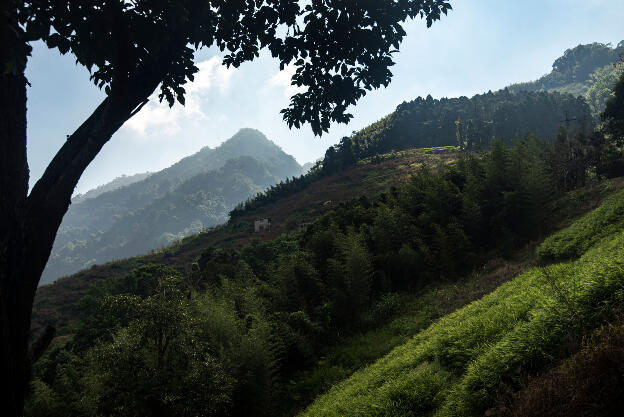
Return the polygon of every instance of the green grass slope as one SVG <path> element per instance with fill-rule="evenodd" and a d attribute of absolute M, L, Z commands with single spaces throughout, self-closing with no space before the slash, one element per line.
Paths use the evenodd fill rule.
<path fill-rule="evenodd" d="M 506 260 L 496 258 L 486 264 L 483 269 L 461 279 L 432 284 L 416 294 L 406 293 L 393 293 L 388 295 L 389 301 L 395 300 L 401 306 L 396 315 L 392 316 L 387 323 L 365 332 L 348 337 L 339 344 L 328 349 L 314 366 L 297 372 L 292 378 L 282 400 L 285 411 L 279 415 L 295 415 L 313 401 L 315 397 L 326 392 L 335 384 L 347 378 L 359 369 L 374 362 L 387 354 L 395 348 L 407 342 L 415 335 L 429 326 L 436 320 L 489 293 L 518 274 L 530 268 L 534 261 L 534 251 L 528 247 L 515 253 L 513 258 Z"/>
<path fill-rule="evenodd" d="M 564 261 L 578 257 L 603 238 L 615 232 L 624 228 L 624 200 L 619 193 L 608 199 L 599 207 L 566 229 L 549 237 L 537 248 L 536 252 L 539 261 L 546 263 Z"/>
<path fill-rule="evenodd" d="M 551 240 L 563 240 L 565 236 L 573 236 L 576 242 L 578 259 L 542 268 L 534 268 L 500 287 L 490 294 L 443 318 L 375 363 L 359 371 L 318 398 L 303 414 L 307 416 L 480 416 L 493 405 L 501 382 L 514 387 L 528 374 L 534 373 L 568 354 L 570 342 L 606 319 L 616 306 L 624 301 L 624 229 L 615 215 L 606 225 L 600 213 L 613 205 L 624 204 L 624 192 L 618 192 L 600 208 L 584 217 L 567 229 L 554 235 Z M 583 233 L 589 228 L 607 230 L 596 239 L 592 233 Z M 546 242 L 540 251 L 551 243 Z"/>

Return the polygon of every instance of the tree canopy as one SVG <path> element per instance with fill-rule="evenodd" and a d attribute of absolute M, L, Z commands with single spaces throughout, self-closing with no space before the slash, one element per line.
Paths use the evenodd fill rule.
<path fill-rule="evenodd" d="M 402 24 L 409 18 L 422 17 L 429 26 L 450 10 L 450 2 L 443 0 L 366 0 L 352 1 L 324 0 L 84 0 L 6 0 L 0 6 L 0 116 L 0 293 L 0 384 L 11 388 L 0 392 L 0 400 L 8 416 L 21 415 L 31 363 L 39 357 L 51 339 L 52 331 L 47 331 L 29 347 L 32 303 L 42 272 L 49 257 L 56 234 L 81 175 L 116 131 L 143 107 L 158 87 L 160 100 L 184 103 L 185 86 L 198 70 L 193 61 L 195 52 L 203 47 L 217 47 L 224 55 L 223 64 L 236 67 L 259 56 L 261 50 L 266 49 L 278 60 L 281 70 L 288 64 L 296 67 L 292 82 L 302 89 L 283 111 L 285 121 L 293 128 L 309 122 L 316 135 L 327 131 L 331 122 L 347 122 L 352 117 L 346 110 L 369 90 L 388 85 L 391 78 L 392 57 L 406 34 Z M 74 55 L 77 63 L 89 69 L 92 81 L 108 95 L 89 117 L 70 135 L 30 192 L 26 144 L 26 68 L 31 49 L 30 43 L 41 39 L 51 48 Z"/>
<path fill-rule="evenodd" d="M 315 1 L 281 0 L 220 0 L 202 1 L 192 0 L 86 1 L 82 2 L 35 0 L 24 3 L 19 15 L 27 40 L 43 39 L 50 48 L 75 55 L 77 62 L 90 70 L 93 82 L 109 94 L 122 94 L 138 76 L 155 75 L 160 81 L 160 98 L 173 105 L 176 100 L 184 105 L 185 85 L 199 69 L 193 63 L 194 52 L 203 47 L 215 46 L 225 54 L 224 65 L 236 67 L 259 56 L 260 51 L 265 48 L 279 61 L 281 70 L 288 64 L 297 67 L 292 82 L 306 90 L 293 96 L 289 108 L 283 110 L 285 121 L 291 126 L 299 127 L 308 121 L 317 135 L 327 131 L 331 122 L 348 122 L 352 116 L 346 110 L 369 90 L 389 85 L 392 74 L 388 68 L 394 64 L 392 57 L 406 34 L 402 26 L 406 19 L 421 16 L 429 26 L 452 8 L 447 0 Z"/>
<path fill-rule="evenodd" d="M 602 118 L 605 123 L 605 132 L 611 136 L 612 141 L 621 146 L 624 142 L 624 72 L 620 76 L 618 81 L 614 88 L 614 94 L 607 103 Z"/>
<path fill-rule="evenodd" d="M 566 50 L 562 56 L 555 60 L 552 66 L 552 71 L 535 81 L 515 84 L 508 87 L 512 92 L 525 91 L 555 90 L 575 94 L 585 94 L 586 90 L 595 82 L 594 77 L 598 70 L 608 67 L 617 62 L 618 58 L 624 51 L 624 41 L 620 41 L 614 48 L 611 44 L 594 43 L 581 45 Z"/>

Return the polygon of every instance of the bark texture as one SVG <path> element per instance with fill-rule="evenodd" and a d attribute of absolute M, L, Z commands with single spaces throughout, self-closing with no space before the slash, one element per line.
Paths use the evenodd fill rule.
<path fill-rule="evenodd" d="M 21 58 L 7 55 L 15 53 L 15 48 L 10 47 L 19 43 L 19 34 L 12 29 L 17 26 L 15 5 L 7 1 L 0 12 L 0 64 L 0 115 L 0 335 L 0 385 L 4 387 L 0 392 L 0 403 L 7 416 L 21 415 L 27 381 L 24 376 L 29 374 L 29 365 L 26 359 L 32 300 L 37 283 L 25 278 L 26 268 L 24 262 L 27 258 L 25 227 L 22 214 L 25 207 L 28 189 L 28 170 L 26 158 L 26 79 L 21 71 L 7 71 L 7 63 Z"/>
<path fill-rule="evenodd" d="M 25 394 L 28 388 L 31 363 L 41 355 L 52 338 L 53 329 L 48 329 L 29 348 L 31 311 L 35 294 L 41 274 L 49 257 L 58 228 L 70 204 L 72 193 L 85 169 L 112 136 L 147 99 L 159 84 L 160 74 L 148 69 L 133 77 L 126 77 L 122 87 L 113 87 L 111 94 L 99 105 L 93 113 L 67 140 L 28 196 L 28 168 L 26 154 L 26 80 L 23 70 L 6 72 L 0 67 L 0 336 L 0 406 L 4 417 L 22 416 Z M 0 7 L 0 63 L 4 64 L 15 59 L 14 53 L 24 41 L 14 29 L 16 25 L 15 8 L 10 2 Z"/>

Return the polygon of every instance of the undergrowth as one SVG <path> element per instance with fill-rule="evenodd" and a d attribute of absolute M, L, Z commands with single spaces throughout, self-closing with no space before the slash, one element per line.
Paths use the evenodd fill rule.
<path fill-rule="evenodd" d="M 624 237 L 619 210 L 624 204 L 624 193 L 618 193 L 601 207 L 557 235 L 567 237 L 549 240 L 542 248 L 555 242 L 572 242 L 576 254 L 586 251 L 579 259 L 528 271 L 479 300 L 443 318 L 375 363 L 356 373 L 316 400 L 303 414 L 311 416 L 402 416 L 420 415 L 443 416 L 464 416 L 481 415 L 495 402 L 497 389 L 501 383 L 517 388 L 527 375 L 533 373 L 569 354 L 572 345 L 578 345 L 581 335 L 598 326 L 624 301 Z M 599 237 L 586 230 L 596 230 L 598 223 L 601 231 Z"/>
<path fill-rule="evenodd" d="M 488 414 L 503 417 L 538 417 L 547 415 L 551 417 L 577 417 L 596 416 L 609 417 L 621 416 L 624 408 L 624 322 L 620 316 L 615 324 L 604 326 L 585 340 L 581 351 L 564 361 L 560 365 L 537 377 L 530 379 L 525 389 L 512 395 L 501 395 L 497 405 Z"/>
<path fill-rule="evenodd" d="M 620 191 L 604 201 L 600 207 L 589 213 L 569 227 L 549 237 L 537 248 L 536 253 L 539 261 L 543 263 L 556 262 L 577 258 L 600 240 L 622 229 L 624 225 L 624 191 Z"/>
<path fill-rule="evenodd" d="M 389 321 L 369 331 L 349 337 L 337 346 L 331 349 L 310 369 L 301 371 L 294 375 L 284 393 L 283 405 L 285 409 L 283 415 L 292 415 L 292 410 L 310 403 L 315 397 L 329 390 L 334 384 L 347 378 L 356 371 L 380 358 L 396 347 L 407 342 L 416 334 L 431 324 L 435 320 L 491 291 L 503 282 L 509 279 L 510 267 L 509 263 L 495 264 L 494 268 L 481 274 L 475 272 L 472 276 L 453 282 L 433 285 L 416 294 L 396 294 L 402 308 Z M 527 259 L 519 259 L 510 270 L 522 269 Z"/>

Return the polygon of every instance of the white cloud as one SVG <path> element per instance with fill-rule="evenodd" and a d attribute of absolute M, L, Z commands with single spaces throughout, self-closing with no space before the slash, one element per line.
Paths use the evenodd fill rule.
<path fill-rule="evenodd" d="M 292 83 L 291 78 L 295 74 L 296 68 L 294 65 L 290 64 L 285 67 L 284 70 L 278 72 L 269 79 L 268 84 L 269 87 L 283 89 L 283 95 L 286 97 L 290 97 L 298 93 L 305 91 L 305 88 L 296 86 L 291 84 Z"/>
<path fill-rule="evenodd" d="M 201 94 L 205 93 L 215 86 L 222 95 L 229 91 L 231 78 L 236 69 L 232 68 L 228 68 L 222 65 L 221 57 L 215 56 L 207 60 L 196 64 L 199 70 L 199 72 L 195 74 L 195 78 L 193 82 L 187 85 L 186 89 L 188 93 L 196 93 Z"/>
<path fill-rule="evenodd" d="M 216 56 L 196 64 L 199 70 L 195 75 L 194 81 L 185 85 L 186 94 L 184 107 L 177 103 L 170 109 L 166 101 L 158 102 L 158 90 L 150 99 L 149 103 L 136 115 L 124 124 L 124 129 L 132 131 L 142 137 L 146 137 L 150 134 L 156 132 L 160 135 L 172 136 L 179 132 L 188 121 L 196 121 L 209 117 L 203 112 L 201 104 L 216 92 L 222 95 L 229 93 L 231 82 L 231 78 L 236 69 L 223 67 L 221 57 Z"/>

